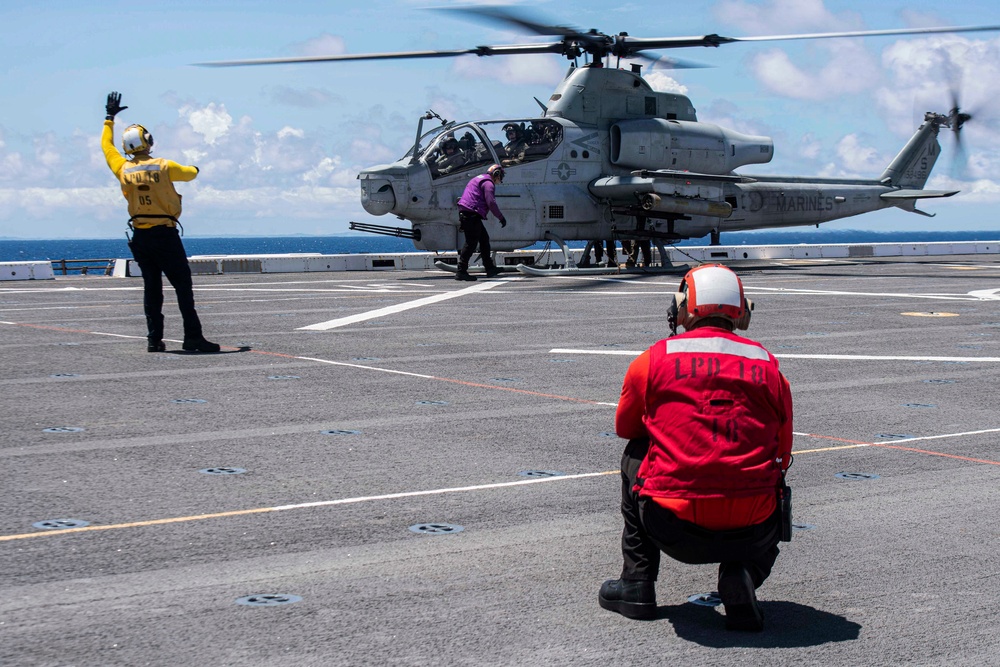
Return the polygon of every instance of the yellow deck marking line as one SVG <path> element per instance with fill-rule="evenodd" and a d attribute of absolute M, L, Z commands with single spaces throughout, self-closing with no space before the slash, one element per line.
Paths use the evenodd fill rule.
<path fill-rule="evenodd" d="M 870 443 L 857 443 L 859 444 L 854 444 L 821 448 L 814 449 L 793 451 L 793 455 L 808 453 L 816 453 L 851 449 L 872 446 Z"/>
<path fill-rule="evenodd" d="M 606 471 L 478 485 L 347 498 L 259 508 L 105 525 L 97 525 L 0 536 L 0 542 L 19 540 L 60 534 L 89 532 L 151 526 L 292 510 L 353 504 L 375 501 L 506 488 L 557 481 L 579 479 L 620 474 L 619 470 Z M 793 450 L 793 455 L 843 450 L 864 447 L 881 447 L 945 457 L 971 462 L 1000 466 L 1000 462 L 966 457 L 922 450 L 886 443 L 866 443 L 832 436 L 795 432 L 799 436 L 825 439 L 849 443 L 841 446 L 802 450 Z M 906 442 L 950 438 L 971 435 L 1000 432 L 1000 428 L 906 439 L 894 442 Z"/>
<path fill-rule="evenodd" d="M 353 504 L 394 499 L 498 489 L 565 480 L 571 480 L 619 474 L 618 470 L 612 471 L 585 473 L 488 484 L 366 496 L 242 510 L 116 524 L 96 525 L 29 533 L 0 536 L 0 542 L 17 540 L 61 534 L 89 532 L 151 526 L 254 514 L 258 514 L 310 508 Z"/>
<path fill-rule="evenodd" d="M 444 292 L 427 297 L 341 318 L 297 328 L 297 330 L 318 331 L 323 331 L 389 315 L 474 293 L 482 292 L 513 281 L 520 280 L 520 278 L 505 278 L 486 282 L 481 282 L 466 288 Z"/>

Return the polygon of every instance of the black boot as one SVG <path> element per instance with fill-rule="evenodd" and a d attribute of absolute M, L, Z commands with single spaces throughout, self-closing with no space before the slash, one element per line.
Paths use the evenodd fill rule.
<path fill-rule="evenodd" d="M 486 268 L 485 274 L 487 278 L 492 278 L 500 274 L 501 270 L 494 265 Z"/>
<path fill-rule="evenodd" d="M 471 275 L 465 270 L 459 269 L 456 275 L 455 279 L 459 281 L 476 281 L 477 279 L 476 277 Z"/>
<path fill-rule="evenodd" d="M 629 618 L 646 620 L 656 618 L 657 608 L 655 597 L 655 584 L 651 581 L 618 579 L 605 581 L 602 585 L 599 592 L 599 604 L 602 608 L 619 613 Z"/>
<path fill-rule="evenodd" d="M 763 613 L 756 598 L 753 580 L 746 568 L 741 563 L 726 563 L 721 565 L 718 583 L 719 594 L 725 608 L 726 622 L 726 629 L 733 630 L 759 632 L 763 630 Z"/>
<path fill-rule="evenodd" d="M 221 348 L 220 345 L 209 341 L 203 338 L 199 338 L 197 339 L 185 339 L 182 345 L 182 349 L 186 351 L 190 351 L 210 353 L 214 353 L 219 352 Z"/>
<path fill-rule="evenodd" d="M 166 348 L 165 343 L 161 340 L 148 339 L 147 346 L 147 352 L 153 353 L 156 352 L 165 352 Z"/>

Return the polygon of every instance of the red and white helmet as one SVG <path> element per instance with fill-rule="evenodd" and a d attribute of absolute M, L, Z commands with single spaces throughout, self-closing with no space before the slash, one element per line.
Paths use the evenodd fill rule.
<path fill-rule="evenodd" d="M 730 269 L 720 264 L 705 264 L 690 270 L 681 281 L 679 293 L 675 295 L 677 314 L 675 323 L 688 329 L 699 320 L 711 317 L 720 317 L 731 321 L 736 329 L 748 329 L 753 305 L 744 295 L 743 286 L 738 276 Z"/>

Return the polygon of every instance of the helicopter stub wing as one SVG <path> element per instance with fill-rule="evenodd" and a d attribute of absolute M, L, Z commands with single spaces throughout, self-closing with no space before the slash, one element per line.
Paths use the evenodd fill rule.
<path fill-rule="evenodd" d="M 710 174 L 676 170 L 668 170 L 641 170 L 633 171 L 632 174 L 641 178 L 660 179 L 685 179 L 691 181 L 713 181 L 730 182 L 749 183 L 756 182 L 756 179 L 736 174 Z"/>
<path fill-rule="evenodd" d="M 733 175 L 698 174 L 689 172 L 663 170 L 654 172 L 640 171 L 633 172 L 633 176 L 621 176 L 601 177 L 588 184 L 589 191 L 597 198 L 613 201 L 635 201 L 635 196 L 643 194 L 656 194 L 669 195 L 674 192 L 675 185 L 664 182 L 674 180 L 752 183 L 754 179 Z"/>

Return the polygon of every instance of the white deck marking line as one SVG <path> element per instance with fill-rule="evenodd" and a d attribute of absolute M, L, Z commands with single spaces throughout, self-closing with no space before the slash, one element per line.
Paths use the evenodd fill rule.
<path fill-rule="evenodd" d="M 865 443 L 857 442 L 836 448 L 847 448 L 864 447 L 886 445 L 894 445 L 902 443 L 906 443 L 962 437 L 966 436 L 987 434 L 1000 432 L 1000 427 L 980 430 L 942 434 L 931 436 L 910 437 Z M 827 438 L 827 436 L 823 436 L 811 433 L 799 432 L 793 432 L 793 435 L 812 438 Z M 827 451 L 825 450 L 800 450 L 803 451 Z"/>
<path fill-rule="evenodd" d="M 297 330 L 324 331 L 394 314 L 423 306 L 488 290 L 508 282 L 521 279 L 519 278 L 506 278 L 498 280 L 478 283 L 468 287 L 443 293 L 366 312 L 298 328 Z"/>
<path fill-rule="evenodd" d="M 926 299 L 960 301 L 996 300 L 996 296 L 978 296 L 973 293 L 969 293 L 965 295 L 923 294 L 891 293 L 875 293 L 829 290 L 785 288 L 774 288 L 755 286 L 745 286 L 745 293 L 764 292 L 778 294 L 784 292 L 799 295 L 841 295 L 871 297 L 884 297 L 918 299 Z"/>
<path fill-rule="evenodd" d="M 375 367 L 358 364 L 301 356 L 282 355 L 294 359 L 315 362 L 325 364 L 380 372 L 420 378 L 425 379 L 438 379 L 437 377 L 429 375 L 384 368 Z"/>
<path fill-rule="evenodd" d="M 896 445 L 897 444 L 942 439 L 966 436 L 996 433 L 1000 432 L 1000 428 L 993 428 L 974 431 L 937 435 L 896 439 L 884 442 L 874 443 L 875 445 L 890 444 Z"/>
<path fill-rule="evenodd" d="M 384 500 L 413 497 L 504 488 L 554 481 L 579 479 L 617 474 L 621 471 L 596 472 L 575 474 L 478 485 L 396 493 L 303 503 L 298 504 L 272 507 L 270 511 L 277 511 L 349 504 L 379 500 Z"/>
<path fill-rule="evenodd" d="M 773 355 L 780 359 L 814 359 L 837 360 L 916 361 L 965 362 L 1000 362 L 1000 357 L 955 357 L 933 356 L 869 355 L 808 354 L 787 354 L 783 353 Z M 618 355 L 623 356 L 638 356 L 643 351 L 623 350 L 596 350 L 555 348 L 550 350 L 550 354 Z"/>

